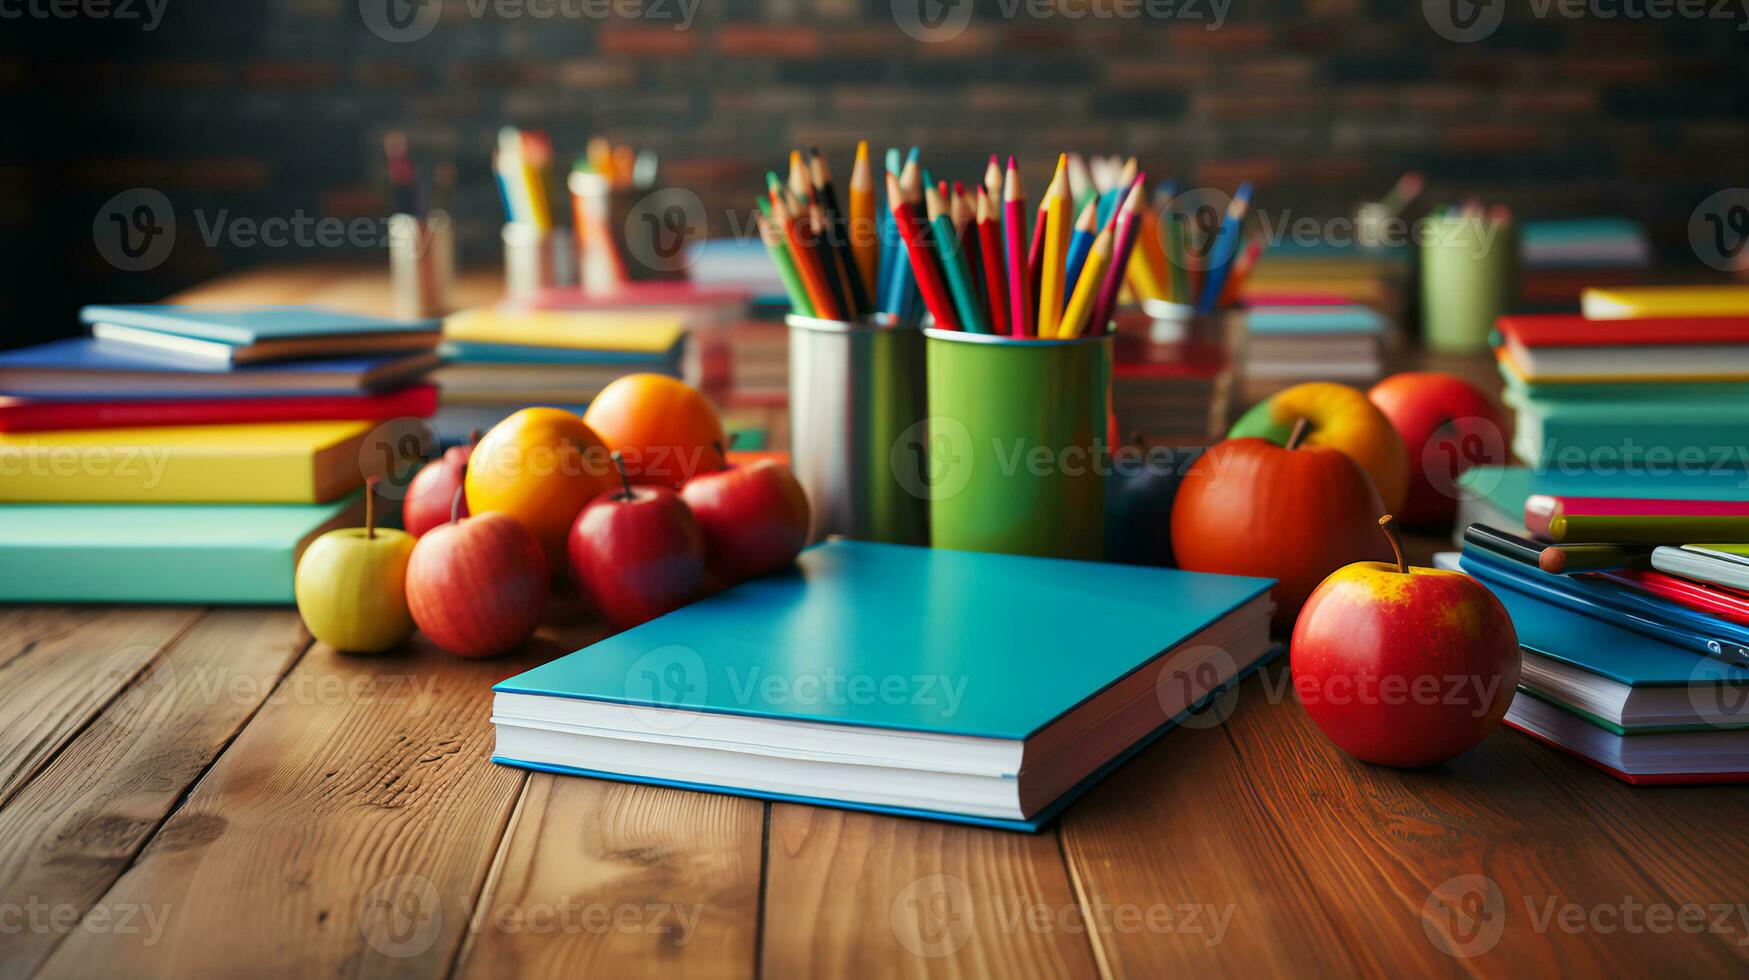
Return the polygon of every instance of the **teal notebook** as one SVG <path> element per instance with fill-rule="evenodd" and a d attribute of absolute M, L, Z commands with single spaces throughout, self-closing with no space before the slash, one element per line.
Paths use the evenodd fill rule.
<path fill-rule="evenodd" d="M 24 504 L 0 505 L 0 601 L 239 604 L 292 604 L 295 561 L 309 541 L 330 529 L 363 525 L 363 495 L 356 492 L 338 501 L 316 505 L 178 505 Z"/>
<path fill-rule="evenodd" d="M 167 350 L 229 363 L 423 349 L 435 347 L 441 335 L 441 323 L 435 319 L 401 320 L 300 305 L 219 307 L 166 305 L 119 305 L 82 307 L 79 317 L 99 339 Z"/>
<path fill-rule="evenodd" d="M 1034 829 L 1106 769 L 1260 663 L 1272 650 L 1267 628 L 1271 580 L 834 540 L 802 553 L 795 571 L 751 581 L 497 684 L 498 761 L 527 767 Z"/>

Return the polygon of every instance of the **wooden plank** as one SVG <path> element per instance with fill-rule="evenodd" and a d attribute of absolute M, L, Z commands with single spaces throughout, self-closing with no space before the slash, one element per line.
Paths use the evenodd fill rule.
<path fill-rule="evenodd" d="M 286 974 L 433 977 L 448 972 L 525 773 L 490 763 L 490 686 L 501 678 L 573 648 L 547 638 L 504 660 L 467 661 L 442 653 L 418 638 L 407 651 L 375 657 L 349 657 L 317 643 L 280 684 L 292 696 L 271 698 L 97 906 L 169 909 L 162 935 L 149 946 L 140 937 L 77 931 L 61 943 L 40 974 L 45 977 L 251 975 L 267 964 Z"/>
<path fill-rule="evenodd" d="M 0 907 L 37 907 L 32 919 L 0 945 L 0 976 L 28 976 L 124 870 L 181 797 L 266 698 L 310 641 L 294 611 L 225 610 L 210 612 L 171 644 L 164 654 L 0 811 Z M 151 930 L 160 919 L 131 911 L 128 926 Z"/>
<path fill-rule="evenodd" d="M 23 607 L 0 612 L 0 805 L 9 799 L 202 613 L 198 608 L 132 608 Z"/>
<path fill-rule="evenodd" d="M 530 776 L 497 863 L 483 893 L 456 973 L 463 978 L 572 976 L 737 978 L 753 976 L 757 941 L 764 805 L 748 799 L 537 773 Z"/>
<path fill-rule="evenodd" d="M 1068 880 L 1054 833 L 1034 835 L 788 804 L 772 804 L 767 848 L 762 973 L 772 977 L 965 977 L 1040 978 L 1091 977 L 1097 974 L 1081 909 Z"/>
<path fill-rule="evenodd" d="M 1354 976 L 1359 965 L 1276 822 L 1270 818 L 1220 721 L 1228 707 L 1238 711 L 1273 710 L 1262 702 L 1257 679 L 1243 684 L 1234 700 L 1220 702 L 1139 754 L 1067 811 L 1060 827 L 1066 861 L 1084 908 L 1100 909 L 1106 926 L 1090 933 L 1102 972 L 1106 977 L 1219 976 L 1284 976 L 1310 960 Z"/>
<path fill-rule="evenodd" d="M 1651 974 L 1678 962 L 1696 973 L 1735 972 L 1741 965 L 1708 937 L 1566 929 L 1547 912 L 1573 905 L 1587 915 L 1629 904 L 1670 904 L 1676 900 L 1641 872 L 1584 812 L 1548 789 L 1548 777 L 1529 762 L 1527 740 L 1513 732 L 1496 731 L 1481 746 L 1445 765 L 1417 771 L 1390 770 L 1358 763 L 1321 736 L 1289 691 L 1283 702 L 1237 713 L 1226 727 L 1267 811 L 1368 973 L 1509 976 L 1530 973 Z M 1332 964 L 1308 963 L 1307 968 L 1333 970 Z"/>

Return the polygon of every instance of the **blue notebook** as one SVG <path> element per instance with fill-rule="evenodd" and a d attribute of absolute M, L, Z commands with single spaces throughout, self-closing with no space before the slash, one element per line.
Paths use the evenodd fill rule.
<path fill-rule="evenodd" d="M 207 359 L 91 338 L 71 338 L 0 353 L 0 394 L 28 396 L 39 399 L 106 399 L 312 395 L 385 389 L 411 383 L 438 364 L 436 352 L 426 351 L 233 367 Z"/>
<path fill-rule="evenodd" d="M 432 319 L 399 320 L 302 305 L 220 307 L 165 305 L 84 306 L 79 316 L 98 338 L 229 364 L 365 353 L 432 349 L 440 338 L 440 322 Z"/>
<path fill-rule="evenodd" d="M 1264 661 L 1272 651 L 1267 624 L 1271 581 L 1163 569 L 835 541 L 804 551 L 794 571 L 751 581 L 496 685 L 497 761 L 532 768 L 1035 830 L 1112 766 Z"/>
<path fill-rule="evenodd" d="M 1358 305 L 1336 305 L 1332 306 L 1253 307 L 1246 315 L 1246 330 L 1253 335 L 1370 335 L 1383 333 L 1387 325 L 1384 317 L 1372 308 Z"/>

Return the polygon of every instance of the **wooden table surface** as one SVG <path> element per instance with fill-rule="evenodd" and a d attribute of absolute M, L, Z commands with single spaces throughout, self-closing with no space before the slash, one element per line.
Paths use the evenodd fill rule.
<path fill-rule="evenodd" d="M 599 630 L 586 622 L 555 622 L 515 656 L 480 663 L 452 658 L 421 641 L 385 657 L 348 657 L 310 639 L 294 610 L 277 608 L 0 607 L 0 977 L 141 978 L 302 974 L 416 977 L 1114 977 L 1312 975 L 1744 975 L 1749 968 L 1749 789 L 1629 787 L 1505 729 L 1451 764 L 1409 773 L 1357 764 L 1321 737 L 1291 695 L 1282 666 L 1255 676 L 1208 715 L 1156 742 L 1036 835 L 525 772 L 491 764 L 490 685 L 591 641 Z M 204 293 L 267 301 L 328 296 L 337 286 L 253 287 L 246 276 Z"/>

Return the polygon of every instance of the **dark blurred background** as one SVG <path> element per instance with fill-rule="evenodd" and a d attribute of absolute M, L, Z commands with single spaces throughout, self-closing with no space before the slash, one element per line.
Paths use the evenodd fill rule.
<path fill-rule="evenodd" d="M 1426 172 L 1435 201 L 1477 193 L 1533 217 L 1619 214 L 1643 220 L 1665 262 L 1693 262 L 1686 233 L 1693 208 L 1714 191 L 1749 183 L 1749 12 L 1705 3 L 1706 17 L 1602 18 L 1620 2 L 1599 0 L 1585 17 L 1548 4 L 1420 0 L 1155 0 L 1138 19 L 1114 19 L 1113 0 L 974 0 L 968 25 L 950 39 L 958 9 L 935 0 L 482 0 L 451 0 L 428 8 L 393 0 L 0 0 L 0 78 L 9 124 L 0 140 L 3 347 L 74 332 L 80 303 L 151 300 L 226 270 L 261 263 L 386 260 L 372 235 L 279 243 L 237 241 L 235 222 L 378 219 L 390 209 L 381 139 L 388 129 L 406 130 L 421 165 L 453 159 L 464 261 L 493 262 L 500 212 L 488 160 L 496 129 L 506 123 L 549 130 L 562 163 L 598 133 L 660 153 L 661 183 L 695 189 L 713 216 L 745 211 L 764 171 L 796 145 L 820 144 L 846 175 L 853 141 L 921 146 L 938 175 L 974 176 L 992 148 L 1021 154 L 1036 194 L 1057 151 L 1137 153 L 1151 173 L 1201 187 L 1256 181 L 1258 205 L 1275 214 L 1340 216 L 1411 168 Z M 177 228 L 168 256 L 136 272 L 101 254 L 93 228 L 117 194 L 140 188 L 162 192 Z M 1447 38 L 1456 22 L 1500 25 L 1471 43 Z M 931 44 L 912 36 L 935 16 L 950 21 Z"/>

